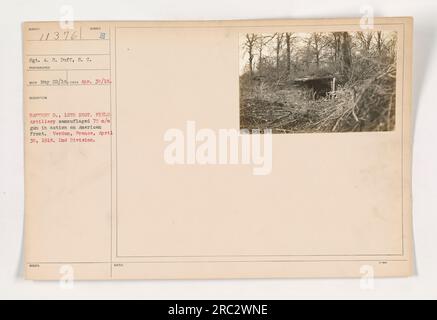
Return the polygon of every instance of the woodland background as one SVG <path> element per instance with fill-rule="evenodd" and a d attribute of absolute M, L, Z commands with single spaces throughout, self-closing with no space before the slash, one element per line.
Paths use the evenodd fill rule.
<path fill-rule="evenodd" d="M 274 133 L 350 131 L 384 131 L 393 130 L 395 125 L 396 62 L 397 37 L 396 32 L 376 31 L 363 32 L 301 33 L 245 34 L 240 37 L 240 129 L 272 129 Z M 332 86 L 332 78 L 335 78 L 335 92 L 331 86 L 327 89 L 328 80 Z"/>

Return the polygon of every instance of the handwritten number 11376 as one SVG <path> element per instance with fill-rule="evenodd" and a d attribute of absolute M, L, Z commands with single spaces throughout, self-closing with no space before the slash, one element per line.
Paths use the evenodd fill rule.
<path fill-rule="evenodd" d="M 52 32 L 42 33 L 39 40 L 41 41 L 58 40 L 76 40 L 78 37 L 77 31 L 63 31 L 61 32 Z"/>

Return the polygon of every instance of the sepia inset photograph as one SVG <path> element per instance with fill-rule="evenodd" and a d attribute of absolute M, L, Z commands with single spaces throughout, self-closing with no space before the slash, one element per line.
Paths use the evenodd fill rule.
<path fill-rule="evenodd" d="M 255 130 L 271 129 L 273 133 L 351 132 L 390 131 L 395 129 L 396 91 L 396 61 L 397 33 L 392 31 L 365 31 L 361 32 L 286 33 L 258 34 L 254 33 L 240 34 L 240 129 Z"/>

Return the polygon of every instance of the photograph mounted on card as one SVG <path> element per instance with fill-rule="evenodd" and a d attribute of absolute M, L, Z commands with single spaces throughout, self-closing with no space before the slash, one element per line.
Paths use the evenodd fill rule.
<path fill-rule="evenodd" d="M 411 210 L 411 148 L 412 18 L 375 18 L 369 28 L 360 18 L 296 20 L 116 22 L 76 21 L 67 28 L 56 22 L 27 22 L 23 24 L 26 206 L 26 279 L 58 280 L 67 271 L 79 279 L 190 279 L 317 277 L 363 277 L 363 270 L 377 277 L 409 276 L 413 273 Z"/>

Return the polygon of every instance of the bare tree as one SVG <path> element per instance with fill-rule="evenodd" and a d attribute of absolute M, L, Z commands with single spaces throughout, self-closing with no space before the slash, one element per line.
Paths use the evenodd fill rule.
<path fill-rule="evenodd" d="M 250 76 L 253 77 L 253 72 L 254 68 L 253 67 L 254 53 L 254 49 L 257 39 L 257 35 L 252 33 L 253 34 L 246 34 L 246 40 L 244 44 L 244 45 L 249 56 L 249 68 Z"/>
<path fill-rule="evenodd" d="M 378 56 L 381 56 L 383 45 L 384 40 L 382 35 L 382 31 L 377 31 L 376 36 L 376 47 Z"/>
<path fill-rule="evenodd" d="M 280 55 L 282 47 L 282 45 L 284 34 L 282 33 L 276 33 L 276 68 L 278 73 L 279 73 L 280 67 Z"/>
<path fill-rule="evenodd" d="M 262 64 L 263 54 L 264 40 L 264 36 L 262 35 L 261 34 L 258 38 L 258 71 L 261 75 L 262 71 Z"/>
<path fill-rule="evenodd" d="M 352 60 L 351 53 L 351 41 L 350 36 L 348 32 L 343 32 L 342 35 L 342 72 L 344 76 L 348 77 L 351 67 Z"/>
<path fill-rule="evenodd" d="M 307 41 L 307 42 L 314 56 L 314 59 L 316 64 L 316 68 L 319 69 L 320 67 L 320 62 L 322 57 L 323 51 L 329 44 L 329 42 L 327 38 L 321 33 L 312 33 Z"/>
<path fill-rule="evenodd" d="M 292 44 L 293 39 L 294 41 L 293 34 L 293 33 L 288 32 L 285 34 L 286 40 L 286 50 L 287 68 L 287 75 L 290 75 L 291 71 L 291 62 Z"/>
<path fill-rule="evenodd" d="M 373 38 L 373 33 L 371 32 L 363 33 L 365 32 L 357 32 L 357 38 L 360 44 L 361 49 L 365 52 L 362 52 L 367 55 L 369 53 L 371 46 Z"/>
<path fill-rule="evenodd" d="M 341 33 L 339 32 L 333 32 L 332 35 L 333 38 L 331 42 L 331 47 L 332 47 L 334 52 L 333 57 L 334 62 L 336 62 L 339 60 L 341 51 Z"/>
<path fill-rule="evenodd" d="M 273 36 L 267 36 L 260 34 L 262 35 L 258 35 L 257 43 L 258 53 L 258 71 L 261 75 L 263 71 L 263 51 L 264 47 L 268 45 L 268 43 L 275 37 Z"/>

